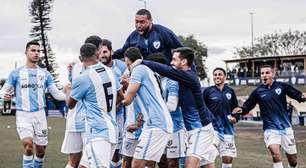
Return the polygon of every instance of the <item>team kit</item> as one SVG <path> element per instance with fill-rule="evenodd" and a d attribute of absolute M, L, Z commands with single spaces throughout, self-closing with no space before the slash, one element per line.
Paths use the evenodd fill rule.
<path fill-rule="evenodd" d="M 183 46 L 176 35 L 169 29 L 161 25 L 153 24 L 150 11 L 141 8 L 135 15 L 135 24 L 136 30 L 130 34 L 122 48 L 113 51 L 111 41 L 95 35 L 86 38 L 79 51 L 78 62 L 73 62 L 67 65 L 69 83 L 61 91 L 56 87 L 52 75 L 46 70 L 38 67 L 41 45 L 36 41 L 31 41 L 27 43 L 25 48 L 26 62 L 24 66 L 17 68 L 10 73 L 6 82 L 1 90 L 1 97 L 9 99 L 16 95 L 16 128 L 24 149 L 22 164 L 22 168 L 38 168 L 43 167 L 45 156 L 45 150 L 48 144 L 48 134 L 47 119 L 45 113 L 45 96 L 46 90 L 57 100 L 65 101 L 69 109 L 66 118 L 66 128 L 63 142 L 61 148 L 61 152 L 68 155 L 68 161 L 64 168 L 146 168 L 153 168 L 157 166 L 161 168 L 177 168 L 181 167 L 192 168 L 214 168 L 217 156 L 221 157 L 221 168 L 231 168 L 237 155 L 234 124 L 239 121 L 240 116 L 248 113 L 258 104 L 263 122 L 264 138 L 265 145 L 271 153 L 273 168 L 284 168 L 281 157 L 281 148 L 285 151 L 288 161 L 288 167 L 293 168 L 298 167 L 297 158 L 297 150 L 293 130 L 286 111 L 286 95 L 300 102 L 305 102 L 306 94 L 285 83 L 274 81 L 274 68 L 269 65 L 262 65 L 261 70 L 261 82 L 244 103 L 239 106 L 235 92 L 230 86 L 225 83 L 227 76 L 226 71 L 220 67 L 215 67 L 212 71 L 214 84 L 203 89 L 198 78 L 195 62 L 195 51 L 188 47 Z"/>

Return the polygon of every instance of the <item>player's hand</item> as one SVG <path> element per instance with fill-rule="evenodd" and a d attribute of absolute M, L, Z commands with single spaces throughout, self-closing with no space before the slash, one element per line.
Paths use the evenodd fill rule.
<path fill-rule="evenodd" d="M 4 100 L 6 101 L 10 101 L 12 99 L 12 95 L 11 95 L 7 93 L 4 95 Z"/>
<path fill-rule="evenodd" d="M 133 132 L 137 130 L 137 126 L 135 124 L 131 124 L 129 125 L 128 125 L 126 129 L 127 131 L 132 133 Z"/>
<path fill-rule="evenodd" d="M 236 118 L 230 115 L 228 115 L 228 120 L 231 121 L 229 122 L 233 124 L 237 123 L 237 122 Z"/>
<path fill-rule="evenodd" d="M 302 93 L 302 99 L 306 99 L 306 93 Z"/>
<path fill-rule="evenodd" d="M 141 128 L 144 122 L 144 117 L 142 113 L 139 113 L 136 119 L 136 124 L 137 128 Z"/>
<path fill-rule="evenodd" d="M 232 114 L 241 114 L 242 112 L 242 108 L 240 107 L 236 107 L 232 112 Z"/>
<path fill-rule="evenodd" d="M 134 70 L 133 69 L 133 68 L 142 63 L 143 60 L 141 59 L 137 59 L 137 60 L 133 62 L 130 66 L 130 71 Z"/>
<path fill-rule="evenodd" d="M 64 86 L 63 92 L 64 91 L 65 94 L 70 94 L 71 90 L 71 85 L 72 84 L 68 83 Z"/>
<path fill-rule="evenodd" d="M 70 62 L 67 67 L 68 72 L 71 72 L 73 67 L 76 63 L 77 62 Z"/>
<path fill-rule="evenodd" d="M 120 84 L 121 83 L 123 87 L 123 91 L 127 90 L 127 89 L 129 82 L 129 76 L 127 75 L 123 75 L 121 78 Z"/>

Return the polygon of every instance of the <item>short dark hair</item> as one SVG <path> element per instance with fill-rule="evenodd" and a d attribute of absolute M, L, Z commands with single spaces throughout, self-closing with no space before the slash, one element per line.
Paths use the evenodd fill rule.
<path fill-rule="evenodd" d="M 136 15 L 146 15 L 149 20 L 153 19 L 152 18 L 152 16 L 149 10 L 145 9 L 139 9 L 136 13 Z"/>
<path fill-rule="evenodd" d="M 163 53 L 157 52 L 159 53 L 153 53 L 147 56 L 146 59 L 147 60 L 148 60 L 160 63 L 162 64 L 166 64 L 167 62 L 167 61 Z"/>
<path fill-rule="evenodd" d="M 88 37 L 87 37 L 84 43 L 91 43 L 95 45 L 97 49 L 98 49 L 102 41 L 102 40 L 99 36 L 95 35 L 93 35 Z"/>
<path fill-rule="evenodd" d="M 31 45 L 35 45 L 40 46 L 39 42 L 36 40 L 32 40 L 28 42 L 27 41 L 26 47 L 26 51 Z"/>
<path fill-rule="evenodd" d="M 180 53 L 180 57 L 181 59 L 185 59 L 187 60 L 187 64 L 190 68 L 192 66 L 194 59 L 195 55 L 194 57 L 194 50 L 188 47 L 178 47 L 180 48 L 173 49 L 172 52 L 173 53 L 177 52 Z"/>
<path fill-rule="evenodd" d="M 142 59 L 142 55 L 140 51 L 137 47 L 132 47 L 128 48 L 124 53 L 124 56 L 128 58 L 129 60 L 133 62 L 137 60 L 138 59 Z"/>
<path fill-rule="evenodd" d="M 260 69 L 265 68 L 269 68 L 273 69 L 273 67 L 272 66 L 268 64 L 265 64 L 261 66 Z"/>
<path fill-rule="evenodd" d="M 226 72 L 223 68 L 219 67 L 216 67 L 213 71 L 213 73 L 218 70 L 222 71 L 226 77 Z"/>
<path fill-rule="evenodd" d="M 95 45 L 91 43 L 86 43 L 82 45 L 80 49 L 80 54 L 82 58 L 89 58 L 95 56 L 95 55 L 97 51 L 97 49 Z"/>
<path fill-rule="evenodd" d="M 110 40 L 106 39 L 102 39 L 101 46 L 106 46 L 108 49 L 109 50 L 111 51 L 112 49 L 112 42 Z"/>

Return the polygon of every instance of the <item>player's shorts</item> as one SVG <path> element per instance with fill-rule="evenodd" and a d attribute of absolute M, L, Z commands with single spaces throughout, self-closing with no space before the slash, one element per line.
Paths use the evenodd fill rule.
<path fill-rule="evenodd" d="M 221 157 L 225 156 L 234 157 L 232 158 L 237 157 L 237 150 L 236 148 L 234 135 L 225 134 L 223 138 L 218 137 L 218 133 L 216 131 L 215 133 L 215 142 L 214 142 L 219 152 L 220 156 Z"/>
<path fill-rule="evenodd" d="M 121 154 L 128 157 L 133 157 L 133 156 L 135 152 L 136 147 L 139 141 L 134 139 L 130 139 L 124 138 L 123 141 L 122 145 Z"/>
<path fill-rule="evenodd" d="M 32 138 L 34 143 L 41 146 L 46 146 L 48 143 L 48 133 L 47 122 L 44 109 L 36 112 L 31 112 L 17 111 L 16 114 L 16 126 L 17 132 L 21 140 L 25 138 Z"/>
<path fill-rule="evenodd" d="M 214 130 L 212 125 L 211 123 L 201 128 L 199 128 L 186 132 L 188 133 L 187 156 L 191 156 L 201 159 L 199 160 L 204 160 L 207 162 L 214 162 L 214 161 L 218 154 L 218 152 L 214 144 L 214 139 L 215 135 L 214 134 Z"/>
<path fill-rule="evenodd" d="M 85 147 L 80 163 L 80 165 L 84 166 L 88 168 L 105 168 L 109 167 L 114 153 L 115 151 L 116 144 L 113 144 L 108 141 L 98 138 L 100 139 L 96 139 L 92 140 L 85 145 Z"/>
<path fill-rule="evenodd" d="M 156 128 L 157 129 L 143 129 L 141 134 L 139 138 L 139 143 L 137 144 L 135 152 L 133 157 L 136 159 L 146 160 L 159 162 L 162 155 L 165 149 L 170 138 L 171 134 L 168 133 L 160 129 Z"/>
<path fill-rule="evenodd" d="M 124 117 L 122 112 L 122 114 L 120 113 L 116 115 L 116 123 L 117 121 L 119 135 L 118 136 L 118 142 L 116 146 L 116 150 L 117 149 L 121 150 L 122 146 L 123 137 L 124 121 Z M 123 110 L 122 108 L 121 110 Z"/>
<path fill-rule="evenodd" d="M 168 142 L 166 149 L 166 154 L 167 158 L 178 158 L 185 157 L 186 155 L 186 141 L 187 135 L 185 130 L 183 129 L 180 130 L 176 132 L 171 134 L 170 139 Z"/>
<path fill-rule="evenodd" d="M 65 131 L 65 136 L 62 144 L 61 151 L 62 153 L 67 154 L 79 153 L 80 152 L 83 150 L 83 144 L 85 144 L 85 132 L 75 132 Z"/>
<path fill-rule="evenodd" d="M 297 152 L 297 150 L 294 136 L 294 132 L 292 128 L 290 127 L 283 130 L 278 130 L 268 129 L 264 131 L 264 140 L 267 148 L 271 145 L 275 144 L 279 144 L 283 148 L 286 153 L 291 154 L 296 154 Z"/>

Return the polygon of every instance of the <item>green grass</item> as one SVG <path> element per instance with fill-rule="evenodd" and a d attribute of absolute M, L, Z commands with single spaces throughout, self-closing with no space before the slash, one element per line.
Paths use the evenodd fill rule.
<path fill-rule="evenodd" d="M 233 167 L 238 168 L 268 168 L 272 167 L 272 160 L 270 155 L 264 145 L 263 138 L 263 134 L 260 125 L 248 124 L 242 123 L 237 124 L 237 133 L 236 144 L 238 151 L 238 157 L 234 161 Z M 0 145 L 0 168 L 17 168 L 21 167 L 22 150 L 22 146 L 17 136 L 16 132 L 15 121 L 15 117 L 0 116 L 0 134 L 1 138 Z M 49 144 L 46 153 L 45 168 L 61 168 L 65 166 L 67 158 L 67 156 L 60 153 L 60 149 L 62 141 L 64 137 L 65 121 L 63 118 L 48 118 L 48 124 L 51 128 L 49 131 Z M 295 127 L 295 133 L 298 146 L 298 162 L 300 168 L 306 167 L 306 127 Z M 220 160 L 218 157 L 216 167 L 220 167 Z M 7 128 L 9 124 L 10 128 Z"/>

